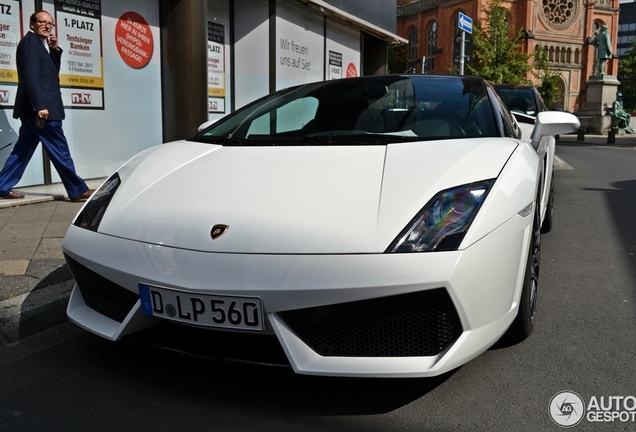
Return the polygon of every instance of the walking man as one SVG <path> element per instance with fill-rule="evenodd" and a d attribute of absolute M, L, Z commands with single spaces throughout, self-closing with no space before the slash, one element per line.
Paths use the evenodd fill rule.
<path fill-rule="evenodd" d="M 55 25 L 52 17 L 48 12 L 40 11 L 30 15 L 30 31 L 22 38 L 17 47 L 16 60 L 18 75 L 18 86 L 13 117 L 21 120 L 18 141 L 0 173 L 0 197 L 7 199 L 21 199 L 25 196 L 11 190 L 20 180 L 40 141 L 59 175 L 71 201 L 79 201 L 87 199 L 95 191 L 88 188 L 84 180 L 77 175 L 67 142 L 62 127 L 62 121 L 65 117 L 59 81 L 59 77 L 62 49 L 58 46 L 57 37 L 52 32 Z"/>

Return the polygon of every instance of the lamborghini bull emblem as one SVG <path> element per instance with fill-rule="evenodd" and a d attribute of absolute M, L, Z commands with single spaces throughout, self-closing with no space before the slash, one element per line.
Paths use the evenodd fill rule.
<path fill-rule="evenodd" d="M 229 228 L 229 226 L 228 225 L 220 224 L 216 224 L 218 225 L 214 225 L 211 231 L 211 236 L 212 240 L 214 240 L 218 238 L 224 234 Z"/>

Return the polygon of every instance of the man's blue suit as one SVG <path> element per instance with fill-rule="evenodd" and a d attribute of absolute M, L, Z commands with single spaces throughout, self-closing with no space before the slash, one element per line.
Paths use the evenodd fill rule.
<path fill-rule="evenodd" d="M 70 198 L 78 197 L 88 191 L 88 187 L 82 178 L 77 175 L 65 136 L 62 129 L 62 121 L 65 116 L 59 80 L 59 74 L 62 50 L 56 49 L 47 50 L 45 43 L 34 31 L 29 31 L 21 40 L 17 47 L 16 60 L 18 75 L 18 86 L 13 117 L 22 120 L 18 139 L 0 174 L 0 195 L 9 193 L 15 184 L 19 182 L 39 142 L 41 142 L 60 177 Z M 45 124 L 42 128 L 35 127 L 38 111 L 47 109 L 49 114 Z"/>

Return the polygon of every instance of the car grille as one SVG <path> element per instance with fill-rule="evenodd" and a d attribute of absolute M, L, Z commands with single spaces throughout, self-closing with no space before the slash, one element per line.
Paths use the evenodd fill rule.
<path fill-rule="evenodd" d="M 150 328 L 124 336 L 123 339 L 143 345 L 164 349 L 197 357 L 215 360 L 264 365 L 290 367 L 290 364 L 276 336 L 270 335 L 217 330 L 206 328 L 199 328 L 162 320 Z"/>
<path fill-rule="evenodd" d="M 121 323 L 139 299 L 139 295 L 130 291 L 95 273 L 65 254 L 65 258 L 85 302 L 87 306 L 107 317 Z"/>
<path fill-rule="evenodd" d="M 381 298 L 281 312 L 278 314 L 294 333 L 319 355 L 326 356 L 363 357 L 393 357 L 432 356 L 437 355 L 450 346 L 463 333 L 459 317 L 450 297 L 444 288 L 427 291 Z"/>

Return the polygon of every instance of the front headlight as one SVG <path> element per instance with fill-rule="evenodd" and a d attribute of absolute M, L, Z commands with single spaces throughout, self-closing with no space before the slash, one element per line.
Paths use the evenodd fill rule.
<path fill-rule="evenodd" d="M 400 234 L 389 247 L 386 252 L 395 252 L 399 253 L 412 252 L 447 251 L 457 250 L 487 194 L 495 180 L 492 179 L 460 186 L 438 193 L 418 214 Z"/>
<path fill-rule="evenodd" d="M 73 225 L 96 232 L 107 208 L 121 182 L 119 175 L 115 173 L 97 190 L 83 208 L 73 223 Z"/>

